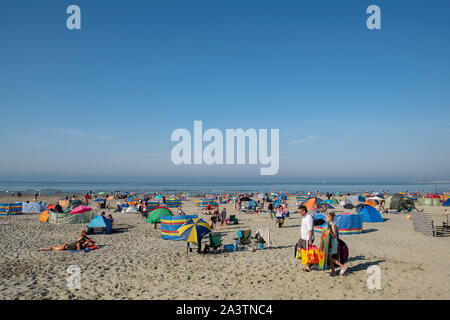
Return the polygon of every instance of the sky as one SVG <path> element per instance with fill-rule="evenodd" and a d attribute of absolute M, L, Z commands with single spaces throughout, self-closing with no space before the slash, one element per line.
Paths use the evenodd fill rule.
<path fill-rule="evenodd" d="M 448 1 L 404 0 L 389 1 L 371 0 L 325 1 L 209 0 L 121 1 L 7 0 L 1 2 L 0 19 L 0 179 L 103 177 L 170 177 L 174 179 L 255 179 L 269 181 L 311 180 L 400 181 L 435 179 L 450 179 L 450 25 Z M 260 165 L 173 165 L 170 155 L 175 143 L 170 138 L 175 129 L 184 128 L 192 132 L 195 120 L 202 120 L 203 128 L 232 129 L 279 129 L 279 170 L 276 176 L 260 176 Z M 81 10 L 81 30 L 70 30 L 66 28 L 67 6 L 77 4 Z M 369 30 L 366 25 L 368 5 L 377 4 L 381 10 L 381 30 Z"/>

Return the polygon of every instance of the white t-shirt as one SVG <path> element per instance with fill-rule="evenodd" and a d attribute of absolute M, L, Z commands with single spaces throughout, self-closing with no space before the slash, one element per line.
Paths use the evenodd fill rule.
<path fill-rule="evenodd" d="M 314 220 L 311 214 L 307 213 L 303 218 L 301 224 L 301 239 L 305 240 L 309 240 L 309 231 L 313 230 L 312 235 L 312 239 L 314 239 L 314 237 L 313 224 Z"/>

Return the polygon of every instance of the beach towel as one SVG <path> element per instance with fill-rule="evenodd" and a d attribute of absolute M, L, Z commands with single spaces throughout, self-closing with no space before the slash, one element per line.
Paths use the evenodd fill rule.
<path fill-rule="evenodd" d="M 271 232 L 270 228 L 265 228 L 263 229 L 258 229 L 256 230 L 256 234 L 260 233 L 259 234 L 264 240 L 268 247 L 272 247 L 271 246 L 273 243 L 273 239 L 272 230 Z"/>
<path fill-rule="evenodd" d="M 97 246 L 94 245 L 94 246 L 78 250 L 66 250 L 69 252 L 90 252 L 90 251 L 98 249 Z"/>

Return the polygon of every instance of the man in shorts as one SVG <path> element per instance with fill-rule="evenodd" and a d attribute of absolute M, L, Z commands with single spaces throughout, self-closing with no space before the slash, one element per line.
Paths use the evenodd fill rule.
<path fill-rule="evenodd" d="M 297 244 L 297 249 L 300 250 L 302 249 L 307 250 L 309 245 L 310 247 L 313 243 L 314 239 L 314 219 L 312 215 L 308 211 L 307 207 L 303 205 L 299 207 L 299 213 L 303 218 L 301 224 L 301 233 L 300 238 Z M 311 265 L 307 265 L 302 271 L 311 272 Z"/>

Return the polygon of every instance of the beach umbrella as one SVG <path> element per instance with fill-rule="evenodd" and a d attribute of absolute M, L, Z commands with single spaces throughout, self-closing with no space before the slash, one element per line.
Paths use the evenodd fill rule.
<path fill-rule="evenodd" d="M 103 202 L 106 200 L 104 199 L 97 199 L 93 201 L 97 202 Z"/>
<path fill-rule="evenodd" d="M 178 229 L 179 236 L 183 238 L 187 242 L 194 243 L 198 244 L 199 240 L 200 240 L 207 234 L 211 232 L 209 224 L 202 219 L 191 219 L 188 221 Z"/>
<path fill-rule="evenodd" d="M 79 206 L 75 208 L 68 214 L 79 214 L 87 212 L 92 210 L 92 208 L 87 206 Z"/>
<path fill-rule="evenodd" d="M 162 216 L 173 216 L 173 214 L 169 208 L 163 207 L 156 207 L 151 211 L 149 212 L 148 217 L 146 221 L 148 223 L 160 223 L 160 220 Z"/>
<path fill-rule="evenodd" d="M 154 198 L 156 199 L 162 199 L 163 197 L 163 195 L 159 195 Z"/>
<path fill-rule="evenodd" d="M 104 195 L 106 193 L 102 192 L 97 193 L 100 195 Z"/>
<path fill-rule="evenodd" d="M 384 199 L 377 196 L 373 196 L 375 197 L 368 198 L 368 200 L 376 200 L 381 201 L 379 200 L 384 200 Z"/>
<path fill-rule="evenodd" d="M 248 197 L 244 197 L 240 198 L 241 203 L 243 201 L 252 201 L 252 199 Z"/>

